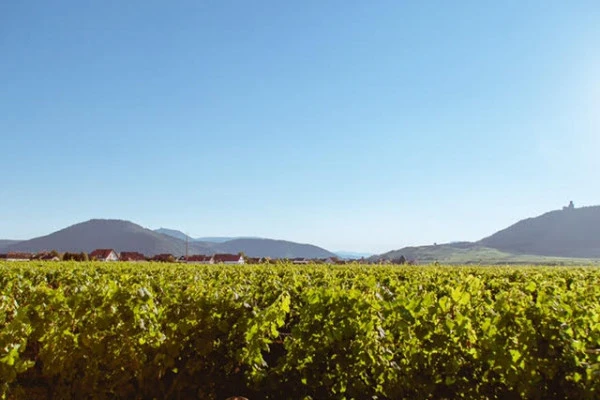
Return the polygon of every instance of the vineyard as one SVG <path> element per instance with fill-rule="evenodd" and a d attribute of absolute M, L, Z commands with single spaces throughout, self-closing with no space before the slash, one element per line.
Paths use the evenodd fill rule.
<path fill-rule="evenodd" d="M 591 268 L 509 267 L 429 267 L 290 265 L 260 265 L 248 266 L 50 262 L 8 263 L 0 264 L 0 397 L 7 399 L 153 399 L 222 399 L 237 395 L 255 399 L 567 399 L 600 399 L 600 270 Z"/>

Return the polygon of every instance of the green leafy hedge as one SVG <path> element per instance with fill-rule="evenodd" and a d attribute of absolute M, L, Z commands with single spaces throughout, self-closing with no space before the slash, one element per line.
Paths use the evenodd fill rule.
<path fill-rule="evenodd" d="M 32 262 L 27 264 L 0 263 L 0 396 L 10 399 L 43 399 L 182 398 L 223 399 L 237 394 L 253 399 L 360 399 L 495 398 L 499 399 L 600 398 L 600 270 L 589 268 L 493 267 L 417 267 L 260 265 L 256 266 L 198 266 L 153 264 L 53 263 Z"/>

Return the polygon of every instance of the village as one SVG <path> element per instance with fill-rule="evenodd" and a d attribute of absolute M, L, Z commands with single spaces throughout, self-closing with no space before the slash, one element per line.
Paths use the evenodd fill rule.
<path fill-rule="evenodd" d="M 0 254 L 0 261 L 30 261 L 34 260 L 43 261 L 78 261 L 82 262 L 89 261 L 114 262 L 154 262 L 200 264 L 229 264 L 233 265 L 252 264 L 273 264 L 284 262 L 295 264 L 319 264 L 342 265 L 350 263 L 372 264 L 365 259 L 353 260 L 346 260 L 336 257 L 315 259 L 303 258 L 290 258 L 248 257 L 243 253 L 235 254 L 191 255 L 178 257 L 172 254 L 159 254 L 151 256 L 146 256 L 140 252 L 130 251 L 117 252 L 113 249 L 97 249 L 89 253 L 64 252 L 60 253 L 55 250 L 36 253 L 18 252 L 11 252 L 4 254 Z"/>

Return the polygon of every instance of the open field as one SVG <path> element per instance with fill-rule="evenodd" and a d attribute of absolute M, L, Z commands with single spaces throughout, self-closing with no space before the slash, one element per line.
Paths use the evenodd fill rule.
<path fill-rule="evenodd" d="M 369 266 L 361 265 L 331 266 L 320 265 L 294 266 L 289 264 L 244 266 L 116 263 L 33 262 L 25 263 L 0 263 L 0 394 L 5 398 L 175 398 L 223 399 L 238 394 L 252 399 L 353 398 L 401 399 L 452 398 L 598 398 L 600 363 L 600 269 L 589 267 Z"/>

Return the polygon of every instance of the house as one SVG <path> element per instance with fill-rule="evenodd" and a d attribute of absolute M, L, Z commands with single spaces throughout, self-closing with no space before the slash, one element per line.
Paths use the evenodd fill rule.
<path fill-rule="evenodd" d="M 294 258 L 291 260 L 293 264 L 309 264 L 310 262 L 311 261 L 305 258 Z"/>
<path fill-rule="evenodd" d="M 200 255 L 194 255 L 186 257 L 182 257 L 183 262 L 199 264 L 214 264 L 214 259 L 212 256 Z"/>
<path fill-rule="evenodd" d="M 129 262 L 133 262 L 146 261 L 146 257 L 141 253 L 137 252 L 121 252 L 120 255 L 119 260 L 122 261 Z"/>
<path fill-rule="evenodd" d="M 97 249 L 95 250 L 89 254 L 89 259 L 91 260 L 104 261 L 118 261 L 119 257 L 117 253 L 112 249 Z"/>
<path fill-rule="evenodd" d="M 213 257 L 214 263 L 231 264 L 244 264 L 244 258 L 241 254 L 237 255 L 229 254 L 215 254 Z"/>
<path fill-rule="evenodd" d="M 9 261 L 28 261 L 32 259 L 34 254 L 28 253 L 9 252 L 6 256 L 6 260 Z"/>

